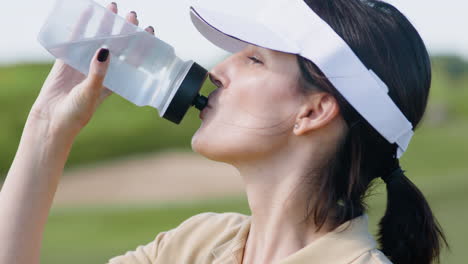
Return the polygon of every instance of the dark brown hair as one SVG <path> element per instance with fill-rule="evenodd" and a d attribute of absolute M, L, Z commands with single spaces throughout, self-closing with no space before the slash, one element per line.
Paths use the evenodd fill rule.
<path fill-rule="evenodd" d="M 309 7 L 331 26 L 347 43 L 366 66 L 374 71 L 389 87 L 389 95 L 415 129 L 423 117 L 427 103 L 431 81 L 431 69 L 429 56 L 421 37 L 405 16 L 389 3 L 372 0 L 305 0 Z M 297 55 L 301 76 L 300 82 L 304 93 L 315 91 L 326 91 L 336 98 L 340 108 L 340 112 L 348 126 L 348 131 L 336 151 L 317 176 L 308 178 L 312 190 L 308 204 L 306 220 L 312 218 L 320 230 L 326 222 L 331 224 L 331 228 L 335 228 L 346 221 L 362 215 L 367 210 L 364 200 L 376 178 L 385 176 L 400 166 L 396 154 L 396 145 L 388 142 L 358 114 L 333 86 L 316 65 L 307 59 Z M 378 237 L 382 252 L 395 264 L 419 263 L 424 264 L 439 260 L 440 250 L 443 244 L 448 245 L 445 237 L 426 200 L 421 192 L 405 175 L 402 174 L 387 183 L 387 206 L 385 214 L 380 221 Z"/>

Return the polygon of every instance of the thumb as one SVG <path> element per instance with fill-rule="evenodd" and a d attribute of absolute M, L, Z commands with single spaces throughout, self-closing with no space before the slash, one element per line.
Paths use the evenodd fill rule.
<path fill-rule="evenodd" d="M 110 56 L 109 50 L 105 48 L 100 48 L 95 54 L 91 62 L 89 71 L 88 76 L 86 79 L 86 84 L 83 92 L 92 98 L 98 98 L 104 88 L 103 87 L 103 82 L 105 78 L 109 65 L 110 60 Z"/>

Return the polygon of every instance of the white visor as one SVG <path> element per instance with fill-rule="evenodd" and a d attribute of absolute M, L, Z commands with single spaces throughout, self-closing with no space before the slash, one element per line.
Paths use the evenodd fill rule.
<path fill-rule="evenodd" d="M 412 125 L 388 95 L 388 87 L 375 73 L 364 65 L 347 44 L 335 31 L 301 0 L 193 0 L 191 6 L 191 18 L 194 25 L 201 34 L 215 45 L 229 52 L 235 53 L 250 44 L 278 51 L 300 55 L 316 64 L 334 86 L 365 120 L 384 137 L 387 141 L 398 145 L 397 158 L 401 157 L 406 150 L 413 134 Z"/>

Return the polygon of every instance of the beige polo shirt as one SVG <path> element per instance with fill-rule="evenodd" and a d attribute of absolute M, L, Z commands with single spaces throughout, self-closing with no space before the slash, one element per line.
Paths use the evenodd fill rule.
<path fill-rule="evenodd" d="M 177 227 L 168 231 L 159 233 L 153 241 L 146 245 L 137 247 L 135 251 L 130 251 L 123 255 L 110 259 L 109 264 L 240 264 L 247 236 L 250 229 L 251 216 L 235 213 L 217 213 L 207 212 L 190 217 Z M 376 242 L 368 230 L 368 215 L 363 215 L 345 223 L 299 250 L 278 262 L 280 264 L 343 264 L 347 263 L 358 264 L 387 264 L 391 263 L 382 252 L 376 249 Z M 350 224 L 346 230 L 345 227 Z"/>

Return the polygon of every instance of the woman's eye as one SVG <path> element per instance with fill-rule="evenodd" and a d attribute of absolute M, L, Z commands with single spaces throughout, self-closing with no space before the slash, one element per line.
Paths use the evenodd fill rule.
<path fill-rule="evenodd" d="M 264 63 L 257 58 L 253 56 L 252 56 L 248 57 L 248 58 L 255 63 L 259 63 L 262 64 Z"/>

